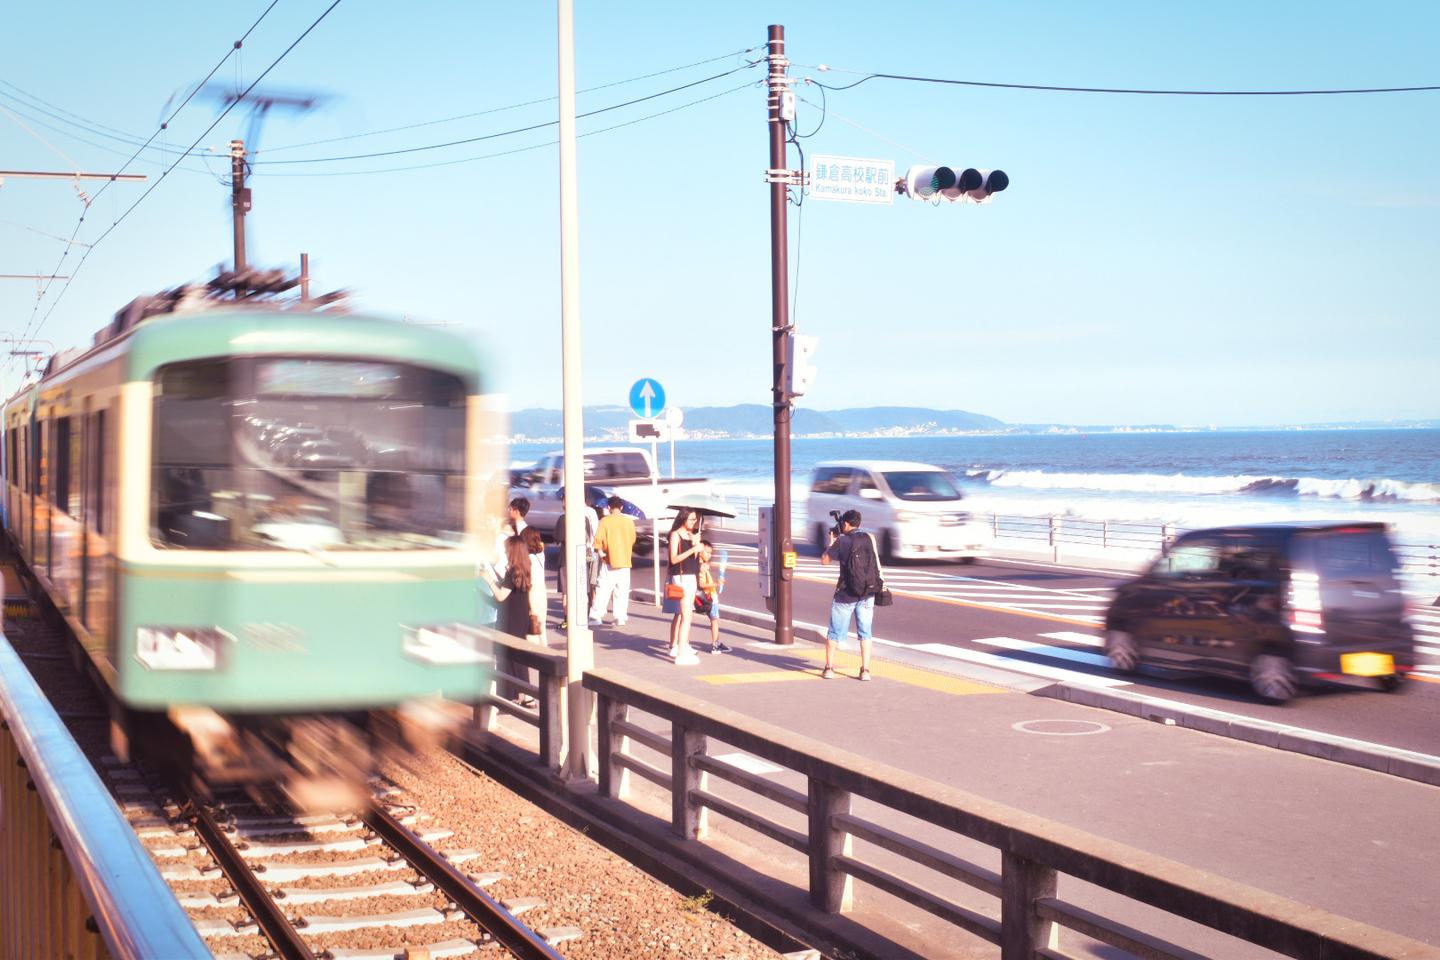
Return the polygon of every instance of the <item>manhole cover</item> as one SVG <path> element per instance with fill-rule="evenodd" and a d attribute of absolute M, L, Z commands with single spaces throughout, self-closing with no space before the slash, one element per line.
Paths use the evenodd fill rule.
<path fill-rule="evenodd" d="M 1094 721 L 1051 719 L 1023 721 L 1012 724 L 1012 729 L 1024 733 L 1043 735 L 1076 736 L 1097 734 L 1107 732 L 1111 729 L 1108 725 Z"/>

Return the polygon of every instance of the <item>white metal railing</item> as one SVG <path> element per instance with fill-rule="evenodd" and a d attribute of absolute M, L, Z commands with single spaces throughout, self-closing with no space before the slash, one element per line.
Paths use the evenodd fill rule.
<path fill-rule="evenodd" d="M 1190 529 L 1166 523 L 1100 519 L 1051 514 L 1029 515 L 994 513 L 973 513 L 974 521 L 985 524 L 997 546 L 1009 541 L 1017 545 L 1060 548 L 1077 547 L 1108 552 L 1114 550 L 1125 551 L 1137 559 L 1142 554 L 1154 554 Z M 1412 541 L 1398 541 L 1394 546 L 1402 575 L 1411 587 L 1421 592 L 1431 589 L 1440 594 L 1440 544 Z M 725 498 L 739 521 L 755 521 L 759 507 L 771 505 L 771 499 L 751 496 L 731 496 Z M 806 541 L 809 519 L 803 505 L 792 511 L 792 526 L 797 541 Z"/>

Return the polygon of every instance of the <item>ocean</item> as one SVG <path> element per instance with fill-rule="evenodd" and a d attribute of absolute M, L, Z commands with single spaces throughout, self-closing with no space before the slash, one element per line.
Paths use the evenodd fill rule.
<path fill-rule="evenodd" d="M 1027 516 L 1064 515 L 1100 520 L 1169 523 L 1185 528 L 1298 519 L 1380 520 L 1391 524 L 1398 539 L 1408 543 L 1440 544 L 1440 430 L 1413 429 L 1289 430 L 795 439 L 792 444 L 793 495 L 796 511 L 803 511 L 811 471 L 818 462 L 835 459 L 882 459 L 920 461 L 952 470 L 973 511 Z M 726 496 L 770 499 L 773 489 L 773 444 L 768 439 L 684 441 L 675 444 L 676 475 L 711 477 Z M 559 444 L 517 444 L 511 447 L 511 462 L 530 463 Z M 669 447 L 662 444 L 658 455 L 663 474 L 669 476 Z"/>

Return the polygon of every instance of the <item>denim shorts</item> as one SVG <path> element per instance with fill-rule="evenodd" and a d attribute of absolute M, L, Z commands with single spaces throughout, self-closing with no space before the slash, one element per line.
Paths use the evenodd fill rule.
<path fill-rule="evenodd" d="M 833 642 L 844 642 L 847 638 L 852 617 L 854 619 L 859 640 L 864 641 L 871 639 L 874 605 L 874 597 L 868 597 L 861 601 L 848 603 L 837 600 L 832 602 L 827 639 Z"/>

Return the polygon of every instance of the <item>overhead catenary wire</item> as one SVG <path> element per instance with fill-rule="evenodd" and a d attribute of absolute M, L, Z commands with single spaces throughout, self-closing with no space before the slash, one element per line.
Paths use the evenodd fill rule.
<path fill-rule="evenodd" d="M 221 111 L 215 119 L 169 167 L 95 240 L 83 256 L 35 330 L 37 334 L 61 301 L 88 258 L 94 251 L 164 180 L 198 145 L 252 90 L 271 72 L 340 4 L 341 0 L 334 0 L 327 8 L 257 76 L 251 84 Z M 279 1 L 274 0 L 267 12 Z"/>
<path fill-rule="evenodd" d="M 148 156 L 132 157 L 130 153 L 95 141 L 50 123 L 38 119 L 18 109 L 12 109 L 0 104 L 0 110 L 13 113 L 39 126 L 105 153 L 118 156 L 131 157 L 130 163 L 139 163 L 161 168 L 166 165 L 165 161 Z M 209 175 L 208 171 L 193 167 L 185 166 L 180 168 L 186 172 Z M 165 152 L 163 147 L 152 146 L 146 149 Z M 105 134 L 95 131 L 95 135 L 104 136 Z M 132 141 L 129 145 L 134 145 L 140 141 Z"/>
<path fill-rule="evenodd" d="M 529 125 L 504 131 L 440 143 L 351 155 L 287 160 L 255 161 L 255 166 L 292 165 L 349 161 L 402 155 L 476 143 L 557 126 L 559 121 L 553 120 Z M 764 61 L 753 61 L 733 69 L 651 94 L 615 104 L 576 114 L 578 119 L 594 116 L 652 100 L 717 80 L 754 67 Z"/>
<path fill-rule="evenodd" d="M 168 126 L 190 102 L 204 85 L 208 82 L 223 65 L 229 59 L 242 47 L 244 42 L 277 5 L 280 0 L 272 0 L 272 1 L 238 40 L 234 41 L 231 48 L 220 59 L 201 82 L 197 84 L 178 106 L 170 114 L 160 125 L 158 129 L 142 144 L 121 167 L 116 173 L 123 173 L 135 160 L 145 148 L 149 146 L 154 140 L 158 136 L 168 128 Z M 60 269 L 70 252 L 74 240 L 83 224 L 90 205 L 103 194 L 113 181 L 105 181 L 101 186 L 87 204 L 77 220 L 76 226 L 72 233 L 70 242 L 67 242 L 66 246 L 55 269 L 50 272 L 52 276 L 60 274 Z M 40 321 L 40 325 L 43 325 L 53 311 L 55 305 L 63 298 L 64 294 L 69 288 L 75 276 L 86 259 L 100 241 L 98 239 L 88 247 L 80 262 L 65 281 L 60 293 L 52 303 L 50 310 L 45 314 L 45 318 Z M 36 301 L 35 307 L 34 307 L 22 333 L 22 338 L 29 336 L 31 327 L 34 323 L 40 306 L 53 284 L 53 280 L 47 282 Z M 169 171 L 168 168 L 165 173 L 161 175 L 161 181 Z M 328 9 L 325 14 L 322 14 L 321 19 L 330 12 Z M 184 159 L 184 154 L 176 162 L 177 166 L 180 159 Z M 148 189 L 145 194 L 147 197 L 150 191 Z M 36 332 L 38 333 L 39 327 L 36 327 Z M 228 113 L 229 108 L 224 112 Z M 157 186 L 159 181 L 155 181 Z M 225 116 L 222 112 L 221 117 Z M 205 131 L 208 135 L 209 130 Z M 213 129 L 213 123 L 210 129 Z"/>
<path fill-rule="evenodd" d="M 360 139 L 481 117 L 555 101 L 559 97 L 549 96 L 487 109 L 470 113 L 435 119 L 359 133 L 267 148 L 263 151 L 256 151 L 255 156 L 310 146 Z M 757 47 L 752 46 L 741 50 L 620 80 L 610 82 L 578 90 L 577 94 L 587 94 L 701 66 L 753 52 Z"/>

